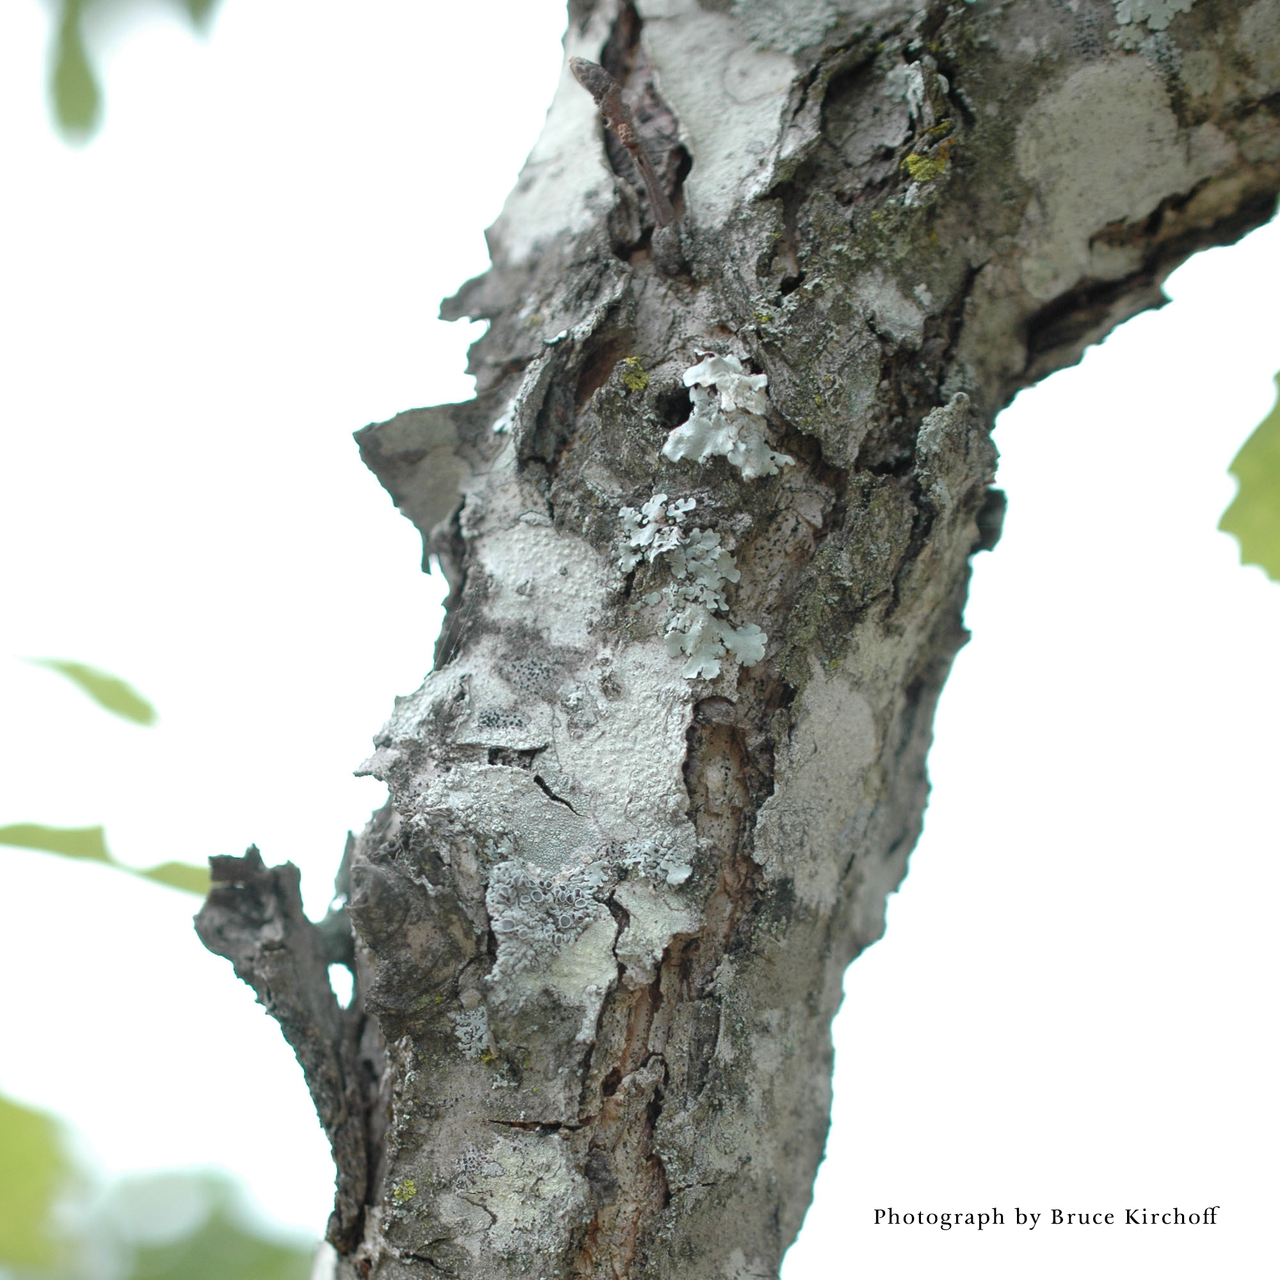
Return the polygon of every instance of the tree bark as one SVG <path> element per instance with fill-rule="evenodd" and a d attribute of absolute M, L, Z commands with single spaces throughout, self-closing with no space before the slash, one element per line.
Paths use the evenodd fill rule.
<path fill-rule="evenodd" d="M 639 133 L 678 218 L 659 228 L 634 161 L 566 70 L 536 148 L 489 239 L 494 266 L 444 307 L 491 323 L 471 355 L 475 400 L 411 412 L 358 433 L 361 454 L 422 534 L 452 587 L 432 674 L 396 707 L 364 769 L 389 784 L 390 801 L 349 848 L 341 883 L 355 946 L 344 954 L 340 919 L 312 938 L 289 881 L 252 858 L 220 860 L 200 931 L 281 1017 L 335 1145 L 340 1189 L 330 1232 L 344 1277 L 771 1277 L 804 1217 L 828 1126 L 832 1021 L 846 965 L 882 932 L 885 897 L 901 881 L 927 798 L 925 762 L 935 702 L 959 645 L 970 555 L 996 543 L 1003 506 L 988 427 L 1018 389 L 1067 364 L 1129 315 L 1162 303 L 1162 279 L 1195 249 L 1232 240 L 1269 218 L 1280 184 L 1280 0 L 1053 0 L 920 6 L 886 0 L 571 0 L 565 53 L 599 63 L 626 88 Z M 357 980 L 351 1009 L 337 1009 L 316 956 L 350 960 Z M 477 64 L 476 92 L 501 94 Z"/>

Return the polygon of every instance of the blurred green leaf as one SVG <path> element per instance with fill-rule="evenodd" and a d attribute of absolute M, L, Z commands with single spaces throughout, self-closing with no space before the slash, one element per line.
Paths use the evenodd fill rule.
<path fill-rule="evenodd" d="M 150 868 L 134 868 L 118 862 L 107 848 L 104 829 L 100 826 L 81 828 L 61 828 L 29 823 L 21 823 L 0 827 L 0 844 L 55 853 L 66 857 L 100 862 L 141 877 L 203 897 L 208 891 L 210 882 L 208 868 L 174 861 L 169 861 Z"/>
<path fill-rule="evenodd" d="M 54 54 L 51 87 L 55 118 L 61 132 L 71 140 L 85 141 L 97 129 L 101 114 L 101 94 L 85 50 L 81 25 L 81 0 L 64 0 L 61 18 L 58 26 Z"/>
<path fill-rule="evenodd" d="M 62 828 L 26 823 L 0 827 L 0 844 L 22 847 L 56 853 L 71 858 L 91 860 L 116 865 L 106 846 L 104 829 L 100 826 L 80 828 Z"/>
<path fill-rule="evenodd" d="M 75 142 L 87 141 L 96 131 L 101 121 L 102 95 L 84 43 L 83 16 L 91 8 L 102 10 L 128 7 L 127 0 L 54 0 L 59 5 L 51 66 L 50 93 L 56 126 L 66 139 Z M 196 30 L 205 30 L 220 0 L 169 0 L 170 5 L 186 17 Z M 137 0 L 154 6 L 156 0 Z"/>
<path fill-rule="evenodd" d="M 207 894 L 210 886 L 210 876 L 208 868 L 174 861 L 169 861 L 150 868 L 136 871 L 138 875 L 172 887 L 192 893 L 202 897 Z"/>
<path fill-rule="evenodd" d="M 1242 564 L 1258 564 L 1272 580 L 1280 581 L 1280 372 L 1276 377 L 1278 391 L 1277 402 L 1240 449 L 1229 469 L 1239 484 L 1236 496 L 1224 513 L 1219 524 L 1220 529 L 1236 538 L 1240 546 Z"/>
<path fill-rule="evenodd" d="M 28 659 L 32 664 L 42 666 L 59 673 L 71 681 L 103 708 L 123 718 L 142 725 L 153 725 L 158 717 L 155 708 L 126 682 L 119 678 L 83 663 L 59 659 Z"/>
<path fill-rule="evenodd" d="M 314 1243 L 271 1227 L 256 1216 L 242 1186 L 222 1172 L 179 1170 L 122 1178 L 109 1188 L 93 1187 L 93 1179 L 70 1158 L 62 1125 L 52 1116 L 0 1096 L 0 1272 L 53 1278 L 113 1276 L 123 1280 L 309 1280 Z M 55 1213 L 71 1202 L 78 1210 L 62 1219 Z"/>
<path fill-rule="evenodd" d="M 40 850 L 72 858 L 101 862 L 138 876 L 203 897 L 208 891 L 210 882 L 207 868 L 169 860 L 152 868 L 134 868 L 118 862 L 107 848 L 104 829 L 100 826 L 80 828 L 63 828 L 31 823 L 20 823 L 0 827 L 0 844 Z M 33 663 L 55 670 L 74 682 L 101 706 L 138 723 L 151 724 L 157 719 L 155 709 L 124 681 L 81 663 L 51 659 L 31 659 Z"/>
<path fill-rule="evenodd" d="M 0 1266 L 7 1268 L 47 1268 L 57 1260 L 58 1247 L 50 1230 L 52 1206 L 60 1191 L 70 1180 L 72 1170 L 64 1152 L 59 1126 L 50 1115 L 25 1107 L 0 1095 Z"/>
<path fill-rule="evenodd" d="M 220 0 L 174 0 L 178 5 L 186 12 L 193 25 L 198 28 L 204 25 L 210 18 Z"/>
<path fill-rule="evenodd" d="M 128 1280 L 309 1280 L 313 1246 L 296 1240 L 271 1239 L 244 1220 L 242 1195 L 228 1178 L 216 1173 L 176 1172 L 126 1180 L 117 1187 L 106 1206 L 122 1239 L 132 1247 L 133 1261 Z"/>
<path fill-rule="evenodd" d="M 137 1251 L 129 1280 L 290 1280 L 309 1280 L 312 1250 L 263 1239 L 243 1230 L 219 1209 L 192 1235 L 167 1246 L 142 1248 Z"/>

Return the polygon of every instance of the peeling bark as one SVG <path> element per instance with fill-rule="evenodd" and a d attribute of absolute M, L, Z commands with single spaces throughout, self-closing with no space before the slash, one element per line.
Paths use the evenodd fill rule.
<path fill-rule="evenodd" d="M 476 400 L 410 412 L 357 434 L 362 456 L 417 527 L 452 587 L 434 669 L 417 694 L 399 700 L 364 770 L 388 782 L 391 800 L 349 850 L 356 1003 L 338 1011 L 288 871 L 224 859 L 200 931 L 275 1012 L 302 1061 L 339 1163 L 339 1202 L 330 1234 L 343 1276 L 744 1277 L 773 1275 L 806 1210 L 828 1123 L 832 1020 L 845 966 L 876 937 L 921 825 L 933 709 L 963 631 L 969 556 L 996 543 L 1003 506 L 988 427 L 1016 390 L 1073 361 L 1119 321 L 1163 301 L 1160 281 L 1193 250 L 1232 240 L 1270 216 L 1280 184 L 1280 0 L 1200 0 L 1186 13 L 1098 0 L 916 5 L 885 0 L 572 0 L 565 54 L 600 63 L 631 93 L 631 112 L 678 222 L 659 228 L 634 165 L 567 72 L 521 180 L 489 237 L 494 267 L 445 304 L 445 314 L 492 321 L 471 355 Z M 694 414 L 702 442 L 760 430 L 778 473 L 749 476 L 729 447 L 663 455 L 664 444 Z M 693 386 L 683 376 L 711 351 L 768 380 Z"/>

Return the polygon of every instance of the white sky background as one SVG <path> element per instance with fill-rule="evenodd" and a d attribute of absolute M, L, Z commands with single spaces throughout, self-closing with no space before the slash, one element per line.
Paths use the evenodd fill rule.
<path fill-rule="evenodd" d="M 383 800 L 379 784 L 349 777 L 398 693 L 410 693 L 429 667 L 440 583 L 418 573 L 420 541 L 358 460 L 350 431 L 411 406 L 465 398 L 468 327 L 434 320 L 438 299 L 486 265 L 482 239 L 538 130 L 559 67 L 560 0 L 461 6 L 386 0 L 226 0 L 207 43 L 157 15 L 105 36 L 107 124 L 89 148 L 69 149 L 52 135 L 43 101 L 47 11 L 37 0 L 0 6 L 0 707 L 0 823 L 105 824 L 113 852 L 140 865 L 244 849 L 301 865 L 309 909 L 323 910 L 346 833 Z M 976 638 L 960 657 L 939 712 L 927 828 L 882 941 L 852 967 L 837 1035 L 836 1121 L 812 1212 L 785 1277 L 1013 1277 L 1265 1275 L 1274 1186 L 1276 804 L 1280 594 L 1213 528 L 1233 489 L 1225 466 L 1270 403 L 1279 360 L 1280 224 L 1233 248 L 1199 256 L 1171 281 L 1172 307 L 1132 322 L 1077 367 L 1020 397 L 996 430 L 1011 507 L 1001 548 L 977 560 L 967 620 Z M 5 848 L 0 1090 L 67 1115 L 107 1171 L 212 1162 L 237 1170 L 273 1217 L 320 1231 L 330 1206 L 332 1167 L 296 1065 L 273 1024 L 189 928 L 194 899 L 105 870 Z M 76 657 L 131 679 L 161 710 L 160 726 L 141 730 L 104 714 L 57 676 L 17 662 L 19 655 Z M 1011 1210 L 1199 1209 L 1221 1204 L 1218 1228 L 1016 1228 Z M 975 1210 L 994 1203 L 1011 1216 L 1003 1230 L 872 1226 L 873 1209 Z"/>

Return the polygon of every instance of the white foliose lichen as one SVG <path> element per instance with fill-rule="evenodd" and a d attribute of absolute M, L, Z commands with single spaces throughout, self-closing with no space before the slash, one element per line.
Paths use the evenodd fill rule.
<path fill-rule="evenodd" d="M 596 914 L 598 906 L 592 895 L 608 876 L 604 867 L 579 866 L 553 874 L 531 863 L 506 861 L 492 867 L 485 899 L 498 947 L 497 959 L 489 979 L 492 984 L 545 963 L 556 951 L 573 943 Z"/>
<path fill-rule="evenodd" d="M 794 465 L 794 459 L 771 449 L 765 439 L 766 388 L 768 380 L 766 374 L 747 374 L 738 357 L 710 354 L 685 372 L 682 382 L 691 389 L 692 411 L 690 418 L 671 433 L 663 448 L 663 455 L 674 462 L 688 457 L 702 464 L 713 456 L 724 456 L 729 463 L 741 470 L 745 480 L 778 473 L 781 465 Z"/>
<path fill-rule="evenodd" d="M 685 499 L 671 502 L 665 493 L 654 494 L 639 510 L 626 506 L 618 513 L 626 536 L 626 545 L 620 557 L 620 562 L 624 572 L 630 572 L 643 558 L 652 562 L 656 557 L 677 547 L 686 534 L 684 528 L 687 514 L 696 507 L 696 499 Z"/>
<path fill-rule="evenodd" d="M 628 842 L 620 848 L 619 864 L 632 876 L 657 883 L 663 881 L 672 888 L 679 887 L 688 881 L 692 874 L 689 850 L 679 847 L 675 833 L 668 833 L 662 840 L 641 838 Z"/>
<path fill-rule="evenodd" d="M 1122 26 L 1144 22 L 1151 31 L 1162 31 L 1168 27 L 1176 14 L 1190 12 L 1195 0 L 1113 0 L 1116 22 Z"/>
<path fill-rule="evenodd" d="M 900 99 L 906 102 L 911 119 L 919 119 L 922 113 L 925 100 L 925 84 L 923 68 L 917 63 L 895 66 L 886 75 L 882 92 L 884 97 L 894 100 Z"/>
<path fill-rule="evenodd" d="M 453 1014 L 453 1019 L 457 1041 L 464 1055 L 477 1060 L 490 1049 L 487 1010 L 482 1003 L 476 1007 Z"/>
<path fill-rule="evenodd" d="M 714 678 L 720 674 L 722 662 L 730 653 L 745 666 L 753 666 L 763 658 L 768 636 L 754 623 L 735 628 L 722 616 L 729 611 L 723 588 L 741 579 L 733 555 L 721 545 L 719 532 L 687 527 L 688 516 L 697 504 L 692 498 L 671 502 L 666 494 L 656 494 L 638 510 L 626 506 L 618 512 L 625 540 L 619 563 L 628 572 L 643 559 L 651 563 L 664 556 L 672 578 L 666 589 L 642 596 L 641 604 L 653 605 L 665 598 L 669 608 L 663 631 L 669 656 L 687 658 L 682 674 L 687 678 Z"/>

